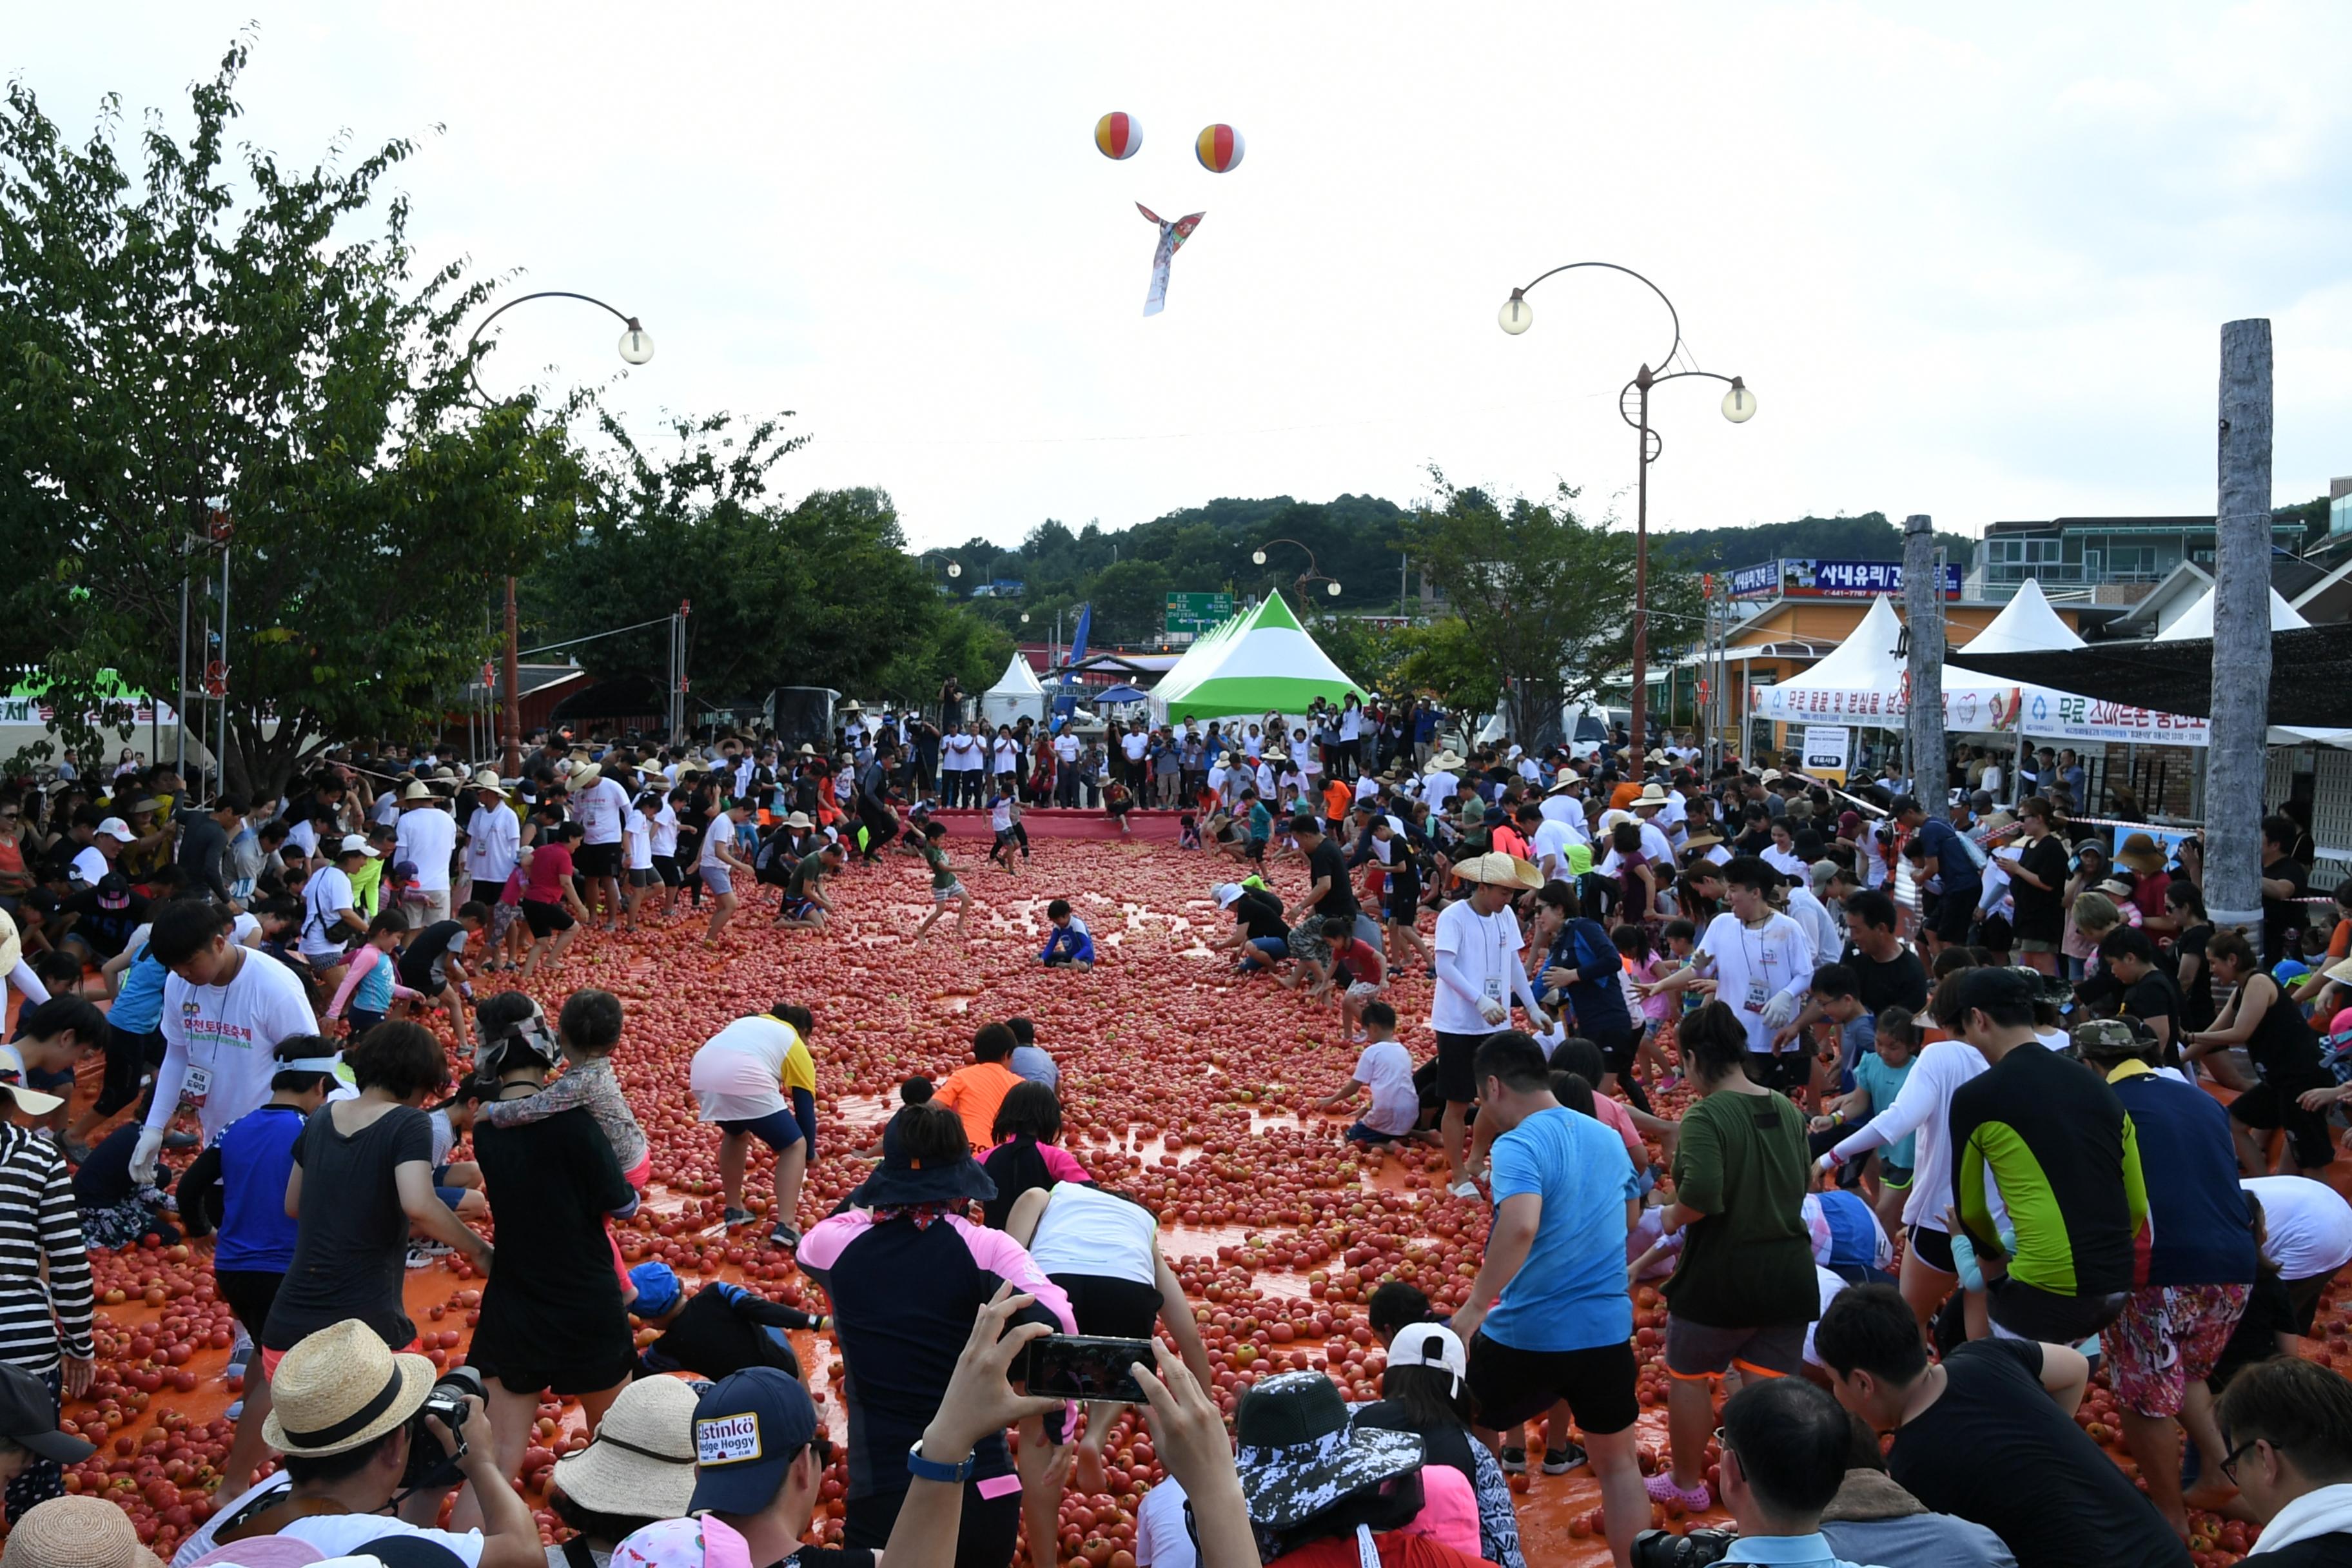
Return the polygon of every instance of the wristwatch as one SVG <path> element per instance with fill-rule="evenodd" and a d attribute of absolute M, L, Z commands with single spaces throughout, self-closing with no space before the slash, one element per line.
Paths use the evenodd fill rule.
<path fill-rule="evenodd" d="M 970 1479 L 975 1468 L 975 1455 L 968 1452 L 960 1464 L 950 1465 L 929 1459 L 922 1454 L 923 1441 L 919 1438 L 910 1446 L 907 1458 L 908 1468 L 912 1478 L 946 1484 L 961 1484 Z"/>

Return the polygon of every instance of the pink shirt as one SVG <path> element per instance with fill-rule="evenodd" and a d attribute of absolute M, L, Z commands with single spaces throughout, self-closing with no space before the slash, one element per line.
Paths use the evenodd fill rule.
<path fill-rule="evenodd" d="M 1036 1146 L 1048 1173 L 1055 1183 L 1066 1182 L 1092 1183 L 1092 1177 L 1069 1152 L 1058 1145 L 1041 1142 Z M 1003 1148 L 1016 1141 L 1009 1139 L 996 1147 Z"/>
<path fill-rule="evenodd" d="M 1646 1148 L 1628 1109 L 1612 1096 L 1596 1091 L 1594 1095 L 1595 1116 L 1616 1131 L 1625 1144 L 1637 1172 L 1648 1169 L 1649 1156 Z"/>
<path fill-rule="evenodd" d="M 1401 1531 L 1410 1536 L 1426 1536 L 1475 1560 L 1481 1560 L 1482 1543 L 1475 1494 L 1470 1480 L 1459 1470 L 1444 1464 L 1425 1464 L 1420 1472 L 1424 1496 L 1424 1508 Z"/>

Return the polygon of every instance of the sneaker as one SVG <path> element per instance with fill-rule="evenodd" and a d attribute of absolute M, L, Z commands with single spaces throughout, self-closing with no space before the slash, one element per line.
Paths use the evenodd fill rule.
<path fill-rule="evenodd" d="M 1499 1450 L 1498 1462 L 1501 1469 L 1507 1474 L 1525 1474 L 1528 1468 L 1527 1450 L 1523 1447 L 1505 1447 Z"/>
<path fill-rule="evenodd" d="M 1475 1201 L 1481 1196 L 1479 1190 L 1474 1182 L 1465 1179 L 1452 1185 L 1448 1190 L 1452 1196 Z"/>
<path fill-rule="evenodd" d="M 749 1210 L 734 1207 L 728 1207 L 723 1210 L 723 1219 L 726 1228 L 733 1229 L 754 1223 L 755 1215 Z"/>
<path fill-rule="evenodd" d="M 165 1132 L 163 1143 L 163 1149 L 175 1151 L 194 1148 L 198 1142 L 195 1134 L 175 1130 Z"/>
<path fill-rule="evenodd" d="M 446 1244 L 435 1241 L 419 1240 L 411 1242 L 407 1249 L 405 1267 L 412 1270 L 428 1268 L 437 1261 L 451 1255 L 453 1249 Z"/>
<path fill-rule="evenodd" d="M 245 1403 L 243 1399 L 239 1398 L 229 1405 L 224 1412 L 224 1417 L 232 1422 L 236 1421 L 243 1413 Z"/>
<path fill-rule="evenodd" d="M 1570 1442 L 1562 1448 L 1547 1448 L 1542 1464 L 1542 1470 L 1545 1475 L 1553 1476 L 1564 1474 L 1587 1463 L 1588 1456 L 1580 1445 Z"/>
<path fill-rule="evenodd" d="M 778 1224 L 771 1233 L 770 1241 L 774 1246 L 796 1250 L 802 1239 L 802 1232 L 795 1226 L 789 1224 Z"/>
<path fill-rule="evenodd" d="M 1686 1492 L 1675 1483 L 1670 1467 L 1644 1479 L 1645 1491 L 1652 1500 L 1664 1503 L 1679 1502 L 1687 1513 L 1696 1514 L 1706 1511 L 1713 1500 L 1705 1482 Z"/>

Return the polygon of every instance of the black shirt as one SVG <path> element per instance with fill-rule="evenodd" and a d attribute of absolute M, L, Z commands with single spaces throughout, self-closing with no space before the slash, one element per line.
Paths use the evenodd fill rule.
<path fill-rule="evenodd" d="M 2049 885 L 2039 889 L 2013 876 L 2009 882 L 2015 910 L 2014 931 L 2019 938 L 2050 942 L 2061 940 L 2064 922 L 2063 892 L 2068 875 L 2068 850 L 2053 833 L 2022 844 L 2015 859 L 2021 868 Z"/>
<path fill-rule="evenodd" d="M 2209 925 L 2197 925 L 2182 931 L 2175 939 L 2173 951 L 2176 971 L 2193 958 L 2199 964 L 2194 981 L 2182 990 L 2182 1024 L 2187 1030 L 2200 1032 L 2212 1026 L 2218 1011 L 2213 995 L 2210 962 L 2206 956 L 2206 947 L 2214 929 Z"/>
<path fill-rule="evenodd" d="M 2172 979 L 2158 969 L 2152 968 L 2137 982 L 2124 990 L 2120 1010 L 2123 1014 L 2153 1024 L 2159 1019 L 2170 1020 L 2169 1042 L 2177 1047 L 2184 1032 L 2181 1020 L 2182 1004 L 2179 990 Z"/>
<path fill-rule="evenodd" d="M 1358 904 L 1346 868 L 1344 853 L 1337 843 L 1326 835 L 1307 856 L 1309 882 L 1328 879 L 1329 889 L 1315 907 L 1317 913 L 1323 916 L 1352 916 L 1358 912 Z"/>
<path fill-rule="evenodd" d="M 558 1393 L 608 1387 L 632 1374 L 637 1356 L 609 1254 L 604 1215 L 633 1204 L 636 1195 L 619 1170 L 610 1143 L 586 1108 L 575 1107 L 535 1121 L 496 1127 L 484 1116 L 471 1137 L 498 1225 L 498 1265 L 483 1292 L 480 1319 L 468 1354 L 469 1363 L 517 1388 L 552 1384 Z"/>
<path fill-rule="evenodd" d="M 415 936 L 400 955 L 397 968 L 403 984 L 433 995 L 446 985 L 446 973 L 438 984 L 433 984 L 436 972 L 455 942 L 460 942 L 467 932 L 462 921 L 452 919 L 435 922 Z"/>
<path fill-rule="evenodd" d="M 770 1300 L 741 1287 L 719 1280 L 699 1289 L 657 1339 L 639 1353 L 635 1375 L 642 1377 L 683 1371 L 715 1381 L 750 1366 L 775 1366 L 798 1379 L 802 1373 L 795 1353 L 781 1334 L 769 1334 L 768 1329 L 810 1329 L 817 1321 L 809 1313 Z"/>
<path fill-rule="evenodd" d="M 2291 857 L 2282 857 L 2261 867 L 2260 875 L 2265 880 L 2285 880 L 2292 885 L 2286 896 L 2274 898 L 2265 893 L 2262 900 L 2263 947 L 2263 963 L 2267 969 L 2293 952 L 2293 940 L 2306 925 L 2305 907 L 2298 901 L 2308 892 L 2309 876 L 2307 868 Z"/>
<path fill-rule="evenodd" d="M 2242 1010 L 2252 998 L 2253 988 L 2265 987 L 2270 1001 L 2244 1047 L 2262 1080 L 2285 1088 L 2325 1086 L 2330 1077 L 2321 1061 L 2319 1038 L 2277 982 L 2267 974 L 2256 973 L 2241 984 L 2239 1006 Z"/>
<path fill-rule="evenodd" d="M 1839 962 L 1855 973 L 1857 997 L 1873 1017 L 1888 1006 L 1900 1006 L 1916 1015 L 1925 1011 L 1929 990 L 1926 969 L 1918 956 L 1908 948 L 1899 948 L 1894 958 L 1882 962 L 1871 959 L 1849 942 Z"/>
<path fill-rule="evenodd" d="M 1278 897 L 1266 890 L 1246 888 L 1230 908 L 1234 917 L 1245 926 L 1248 940 L 1286 937 L 1287 931 L 1283 903 Z"/>
<path fill-rule="evenodd" d="M 95 887 L 79 891 L 61 902 L 62 912 L 79 917 L 70 931 L 103 959 L 120 955 L 131 933 L 148 919 L 149 900 L 135 893 L 121 895 L 127 900 L 121 909 L 107 909 L 100 904 L 101 895 Z"/>
<path fill-rule="evenodd" d="M 1942 1363 L 1948 1383 L 1940 1397 L 1899 1430 L 1887 1458 L 1889 1475 L 1929 1509 L 1981 1523 L 2001 1537 L 2022 1568 L 2078 1568 L 2086 1563 L 2116 1564 L 2120 1568 L 2188 1568 L 2189 1551 L 2121 1469 L 2064 1414 L 2041 1384 L 2042 1348 L 2030 1342 L 1988 1339 L 1958 1346 Z"/>

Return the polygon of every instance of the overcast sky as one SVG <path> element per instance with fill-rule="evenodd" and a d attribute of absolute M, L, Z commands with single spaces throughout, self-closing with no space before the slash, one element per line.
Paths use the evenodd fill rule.
<path fill-rule="evenodd" d="M 1617 389 L 1672 340 L 1665 310 L 1638 285 L 1587 270 L 1544 283 L 1524 337 L 1495 325 L 1509 287 L 1561 262 L 1606 258 L 1650 275 L 1675 300 L 1697 364 L 1748 378 L 1760 412 L 1742 427 L 1720 418 L 1718 384 L 1686 381 L 1657 394 L 1653 525 L 1710 526 L 1877 509 L 1972 533 L 1995 518 L 2211 510 L 2219 323 L 2267 315 L 2277 338 L 2276 501 L 2304 500 L 2352 467 L 2351 5 L 1784 5 L 1257 6 L 360 4 L 10 5 L 0 60 L 79 134 L 105 90 L 185 122 L 184 90 L 257 17 L 243 135 L 307 162 L 336 134 L 428 136 L 400 174 L 424 254 L 604 297 L 644 318 L 659 354 L 612 391 L 639 429 L 666 411 L 791 411 L 813 443 L 777 471 L 786 493 L 865 483 L 890 490 L 916 542 L 1016 541 L 1044 517 L 1119 527 L 1221 496 L 1423 495 L 1426 471 L 1533 493 L 1564 479 L 1631 518 L 1635 437 L 1617 418 Z M 619 368 L 611 322 L 585 308 L 540 301 L 509 315 L 488 384 L 602 378 Z M 1169 217 L 1204 209 L 1160 317 L 1140 316 L 1155 236 L 1137 201 Z M 1248 154 L 1224 176 L 1200 168 L 1190 143 L 1213 121 L 1239 128 Z M 1142 151 L 1117 163 L 1094 150 L 1095 119 L 1116 109 L 1142 121 Z"/>

